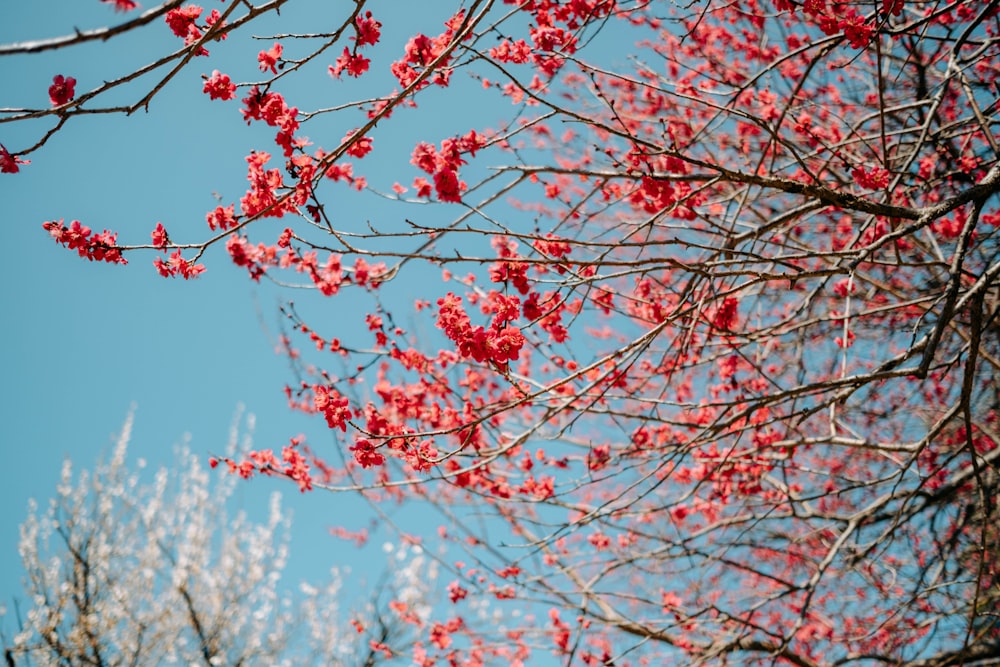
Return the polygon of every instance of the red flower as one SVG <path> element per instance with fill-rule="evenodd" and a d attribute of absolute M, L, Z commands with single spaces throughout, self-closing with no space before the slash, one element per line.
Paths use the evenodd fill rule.
<path fill-rule="evenodd" d="M 266 51 L 260 51 L 258 55 L 259 69 L 263 72 L 270 70 L 273 74 L 277 74 L 277 64 L 282 54 L 283 48 L 281 44 L 276 42 L 272 48 Z"/>
<path fill-rule="evenodd" d="M 62 75 L 57 75 L 53 77 L 53 83 L 48 89 L 51 104 L 56 107 L 65 105 L 75 97 L 75 88 L 76 80 L 72 77 L 65 77 Z"/>
<path fill-rule="evenodd" d="M 254 86 L 250 90 L 248 96 L 242 99 L 246 107 L 241 113 L 249 125 L 253 120 L 264 121 L 268 126 L 278 127 L 284 132 L 292 136 L 299 127 L 297 117 L 298 111 L 297 107 L 288 107 L 282 95 L 274 92 L 261 93 L 258 87 Z"/>
<path fill-rule="evenodd" d="M 372 18 L 372 13 L 368 10 L 364 17 L 359 16 L 356 18 L 357 34 L 356 39 L 358 46 L 369 45 L 373 45 L 377 43 L 380 37 L 380 29 L 382 24 Z"/>
<path fill-rule="evenodd" d="M 189 43 L 200 37 L 200 32 L 195 24 L 196 21 L 200 16 L 203 10 L 201 7 L 194 5 L 189 5 L 182 8 L 175 8 L 168 11 L 165 17 L 165 21 L 176 36 L 183 38 Z"/>
<path fill-rule="evenodd" d="M 417 197 L 428 198 L 432 195 L 432 187 L 429 181 L 422 177 L 416 177 L 414 180 L 413 185 L 417 192 Z"/>
<path fill-rule="evenodd" d="M 958 165 L 963 173 L 970 174 L 978 166 L 979 158 L 971 155 L 966 155 L 959 159 Z"/>
<path fill-rule="evenodd" d="M 412 153 L 411 163 L 427 173 L 432 174 L 436 170 L 437 164 L 437 154 L 435 145 L 424 142 L 419 142 Z"/>
<path fill-rule="evenodd" d="M 331 75 L 336 78 L 340 78 L 341 73 L 346 70 L 349 75 L 353 77 L 359 77 L 369 69 L 370 63 L 369 59 L 357 54 L 351 54 L 349 49 L 345 47 L 342 55 L 337 59 L 336 63 L 328 68 Z"/>
<path fill-rule="evenodd" d="M 365 439 L 360 439 L 355 446 L 349 448 L 354 454 L 356 461 L 364 468 L 381 465 L 385 463 L 385 458 L 381 453 L 377 452 L 373 444 L 369 441 Z"/>
<path fill-rule="evenodd" d="M 739 302 L 735 297 L 727 296 L 717 308 L 712 319 L 712 323 L 715 328 L 731 332 L 738 320 L 738 310 Z"/>
<path fill-rule="evenodd" d="M 202 92 L 209 94 L 211 100 L 221 99 L 222 100 L 230 100 L 235 98 L 236 85 L 232 83 L 229 76 L 218 71 L 220 70 L 213 70 L 212 76 L 206 79 Z"/>
<path fill-rule="evenodd" d="M 217 228 L 224 230 L 237 226 L 238 222 L 235 217 L 235 209 L 233 203 L 227 207 L 217 206 L 214 210 L 206 215 L 206 219 L 209 227 L 213 231 Z"/>
<path fill-rule="evenodd" d="M 151 232 L 152 244 L 158 249 L 164 249 L 169 241 L 167 233 L 161 222 L 158 222 L 155 229 Z"/>
<path fill-rule="evenodd" d="M 19 164 L 29 164 L 30 160 L 24 160 L 14 155 L 10 154 L 6 148 L 0 143 L 0 173 L 19 173 Z"/>
<path fill-rule="evenodd" d="M 452 640 L 445 626 L 436 621 L 430 631 L 430 642 L 440 649 L 446 649 L 451 645 Z"/>
<path fill-rule="evenodd" d="M 457 580 L 450 583 L 447 587 L 450 601 L 454 604 L 461 600 L 466 598 L 468 594 L 468 590 L 461 586 Z"/>
<path fill-rule="evenodd" d="M 883 11 L 887 14 L 891 14 L 894 16 L 901 16 L 903 9 L 903 0 L 883 0 Z"/>
<path fill-rule="evenodd" d="M 315 410 L 324 414 L 329 428 L 340 428 L 343 432 L 347 431 L 348 421 L 351 417 L 351 411 L 349 407 L 349 400 L 341 395 L 336 390 L 330 389 L 322 385 L 314 385 L 313 389 L 314 395 L 313 402 Z"/>
<path fill-rule="evenodd" d="M 464 188 L 464 184 L 459 180 L 455 171 L 449 168 L 446 168 L 434 174 L 434 184 L 439 200 L 443 202 L 459 202 L 461 199 L 461 192 Z"/>
<path fill-rule="evenodd" d="M 875 31 L 874 26 L 865 21 L 864 17 L 857 15 L 853 15 L 839 21 L 838 26 L 844 33 L 852 48 L 863 48 L 870 42 Z"/>
<path fill-rule="evenodd" d="M 138 4 L 132 0 L 100 0 L 106 3 L 113 2 L 115 5 L 115 10 L 124 12 L 132 10 L 137 8 Z"/>
<path fill-rule="evenodd" d="M 363 158 L 373 149 L 373 141 L 371 137 L 363 136 L 355 140 L 346 150 L 347 154 L 357 158 Z M 347 141 L 357 130 L 352 130 L 346 134 L 342 141 Z"/>
<path fill-rule="evenodd" d="M 502 41 L 500 46 L 491 48 L 490 53 L 491 57 L 502 62 L 521 64 L 529 62 L 531 55 L 531 47 L 525 40 L 521 39 L 514 42 L 507 40 Z"/>
<path fill-rule="evenodd" d="M 852 170 L 851 174 L 857 184 L 864 189 L 875 190 L 882 189 L 888 186 L 890 178 L 890 173 L 886 170 L 879 167 L 875 167 L 870 170 L 866 170 L 862 167 L 858 167 Z"/>

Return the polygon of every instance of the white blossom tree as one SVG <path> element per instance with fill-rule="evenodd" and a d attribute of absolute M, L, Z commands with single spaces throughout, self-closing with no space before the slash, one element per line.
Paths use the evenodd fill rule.
<path fill-rule="evenodd" d="M 272 495 L 267 523 L 255 523 L 243 511 L 233 516 L 226 509 L 237 479 L 231 475 L 213 475 L 187 447 L 181 450 L 174 468 L 160 468 L 151 484 L 127 466 L 126 455 L 133 420 L 128 417 L 109 461 L 75 475 L 70 460 L 65 461 L 56 495 L 43 511 L 33 500 L 21 529 L 20 552 L 24 566 L 28 609 L 17 609 L 19 629 L 10 642 L 4 637 L 6 664 L 127 666 L 132 665 L 290 665 L 297 664 L 372 665 L 394 658 L 395 648 L 410 641 L 410 626 L 384 611 L 386 603 L 404 604 L 414 612 L 415 626 L 429 610 L 429 594 L 436 576 L 436 563 L 417 547 L 406 545 L 389 549 L 387 570 L 377 592 L 363 608 L 344 609 L 337 603 L 342 583 L 336 567 L 325 584 L 302 584 L 297 594 L 278 584 L 289 553 L 290 517 L 282 510 L 279 493 Z M 229 446 L 234 451 L 238 438 L 235 427 Z"/>

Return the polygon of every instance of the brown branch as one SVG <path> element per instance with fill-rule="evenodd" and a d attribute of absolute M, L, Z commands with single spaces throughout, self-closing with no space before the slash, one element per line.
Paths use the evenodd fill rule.
<path fill-rule="evenodd" d="M 113 27 L 108 27 L 85 31 L 77 31 L 72 35 L 33 41 L 14 43 L 0 46 L 0 56 L 16 54 L 34 53 L 67 47 L 93 41 L 105 41 L 147 24 L 166 13 L 170 10 L 181 5 L 184 0 L 170 0 L 160 6 L 150 9 L 131 20 Z"/>

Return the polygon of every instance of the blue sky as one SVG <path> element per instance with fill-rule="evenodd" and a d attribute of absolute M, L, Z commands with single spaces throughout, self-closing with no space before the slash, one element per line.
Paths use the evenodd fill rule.
<path fill-rule="evenodd" d="M 95 229 L 114 229 L 123 243 L 147 243 L 156 221 L 162 221 L 176 241 L 196 241 L 206 236 L 205 213 L 216 205 L 215 192 L 231 203 L 245 191 L 245 155 L 253 148 L 272 148 L 271 134 L 238 122 L 238 102 L 211 102 L 201 91 L 201 75 L 219 67 L 238 81 L 258 79 L 253 45 L 215 44 L 212 60 L 193 63 L 154 100 L 149 113 L 75 119 L 38 151 L 20 173 L 0 178 L 7 254 L 0 266 L 0 302 L 4 315 L 0 346 L 4 394 L 0 407 L 0 443 L 5 461 L 0 491 L 5 510 L 0 519 L 0 603 L 8 606 L 21 587 L 16 535 L 30 496 L 43 501 L 53 494 L 63 457 L 70 456 L 78 468 L 92 466 L 102 452 L 107 452 L 132 403 L 138 406 L 130 454 L 157 463 L 170 461 L 173 446 L 189 435 L 195 452 L 221 452 L 239 404 L 256 415 L 255 445 L 279 447 L 290 437 L 304 431 L 315 445 L 331 442 L 324 423 L 289 413 L 281 387 L 291 378 L 285 359 L 274 353 L 282 292 L 269 284 L 255 285 L 215 247 L 204 258 L 209 271 L 195 281 L 167 280 L 155 274 L 151 254 L 131 254 L 128 267 L 89 263 L 55 244 L 41 228 L 42 221 L 78 219 Z M 135 36 L 71 50 L 0 58 L 1 107 L 47 107 L 47 87 L 56 73 L 77 78 L 77 95 L 180 43 L 159 20 Z M 278 484 L 295 513 L 290 576 L 319 578 L 337 561 L 360 562 L 351 548 L 327 535 L 329 525 L 362 528 L 369 520 L 354 497 L 316 493 L 301 498 L 292 484 Z M 98 0 L 39 0 L 5 7 L 0 43 L 62 35 L 124 19 Z M 371 83 L 334 82 L 320 70 L 289 84 L 322 107 L 365 95 L 364 85 L 385 86 L 389 61 L 383 60 Z M 436 34 L 455 5 L 441 2 L 401 14 L 398 3 L 384 19 L 386 40 L 397 48 L 418 28 Z M 463 107 L 441 95 L 428 99 L 419 130 L 430 140 L 450 136 Z M 391 127 L 375 136 L 377 150 L 366 162 L 369 179 L 405 159 L 414 144 Z M 0 124 L 0 141 L 13 152 L 33 143 L 47 124 Z M 282 29 L 314 24 L 325 3 L 298 1 L 284 11 Z M 336 202 L 336 215 L 377 221 L 379 209 L 347 197 Z M 241 494 L 249 506 L 262 509 L 275 482 L 257 479 Z M 361 118 L 351 117 L 319 142 L 333 144 Z M 324 305 L 327 310 L 353 307 L 350 299 Z M 327 312 L 326 325 L 338 321 L 336 312 Z M 140 89 L 135 87 L 123 99 L 133 99 Z"/>

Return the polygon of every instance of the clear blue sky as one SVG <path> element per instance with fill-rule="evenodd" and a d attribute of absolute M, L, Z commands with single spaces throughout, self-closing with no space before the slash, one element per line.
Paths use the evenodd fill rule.
<path fill-rule="evenodd" d="M 213 60 L 194 63 L 155 99 L 148 115 L 77 118 L 34 155 L 21 173 L 0 178 L 6 253 L 0 265 L 0 366 L 3 370 L 3 399 L 0 403 L 0 445 L 5 463 L 0 484 L 0 603 L 10 607 L 11 597 L 21 592 L 16 533 L 30 496 L 43 500 L 52 496 L 63 458 L 70 455 L 77 467 L 90 467 L 109 446 L 133 402 L 138 406 L 130 454 L 158 463 L 171 460 L 172 447 L 189 434 L 195 452 L 222 451 L 238 403 L 257 415 L 256 445 L 279 447 L 291 436 L 304 431 L 315 444 L 330 443 L 324 423 L 289 413 L 281 387 L 292 378 L 284 360 L 274 353 L 281 292 L 270 285 L 255 285 L 216 248 L 207 255 L 208 272 L 193 282 L 163 279 L 152 269 L 152 254 L 131 254 L 129 267 L 91 264 L 55 244 L 41 228 L 42 221 L 63 218 L 118 231 L 122 243 L 146 243 L 157 221 L 162 221 L 176 241 L 199 241 L 207 232 L 203 217 L 216 203 L 212 192 L 219 192 L 226 202 L 236 201 L 246 188 L 244 156 L 253 148 L 273 149 L 272 132 L 247 128 L 238 121 L 238 102 L 211 102 L 201 91 L 200 75 L 216 68 L 229 72 L 236 82 L 260 78 L 251 46 L 235 44 L 213 45 Z M 56 73 L 77 78 L 77 95 L 180 43 L 159 20 L 136 37 L 64 51 L 0 58 L 0 107 L 48 106 L 47 87 Z M 292 484 L 279 485 L 296 512 L 290 573 L 318 579 L 339 559 L 357 562 L 357 555 L 325 532 L 334 523 L 360 529 L 367 521 L 353 497 L 316 493 L 300 498 Z M 98 0 L 35 0 L 29 3 L 5 3 L 0 43 L 58 36 L 124 19 Z M 452 2 L 383 4 L 384 36 L 397 50 L 416 29 L 436 34 L 455 6 Z M 316 86 L 312 101 L 325 107 L 365 95 L 364 84 L 386 93 L 388 60 L 380 61 L 371 84 L 333 81 L 321 71 L 301 78 L 294 86 Z M 418 128 L 424 137 L 439 140 L 455 132 L 454 119 L 469 111 L 450 98 L 428 99 Z M 376 152 L 366 161 L 369 178 L 409 154 L 414 141 L 400 139 L 391 128 L 375 136 Z M 296 1 L 283 11 L 282 30 L 316 30 L 316 17 L 330 14 L 325 2 Z M 0 142 L 14 152 L 35 141 L 42 125 L 0 124 Z M 379 214 L 347 197 L 336 204 L 339 217 L 353 216 L 360 226 Z M 261 506 L 274 485 L 265 480 L 248 485 L 244 494 L 247 504 Z M 360 116 L 317 142 L 333 146 Z M 341 298 L 335 308 L 351 307 Z"/>

